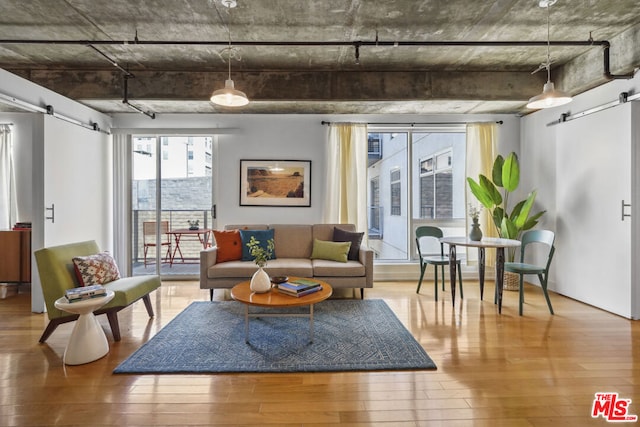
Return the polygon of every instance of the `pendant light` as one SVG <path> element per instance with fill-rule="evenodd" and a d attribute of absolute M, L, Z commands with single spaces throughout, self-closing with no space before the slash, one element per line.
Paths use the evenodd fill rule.
<path fill-rule="evenodd" d="M 555 89 L 554 84 L 550 78 L 550 69 L 551 65 L 550 52 L 550 14 L 549 10 L 550 6 L 554 4 L 557 0 L 540 0 L 539 7 L 547 7 L 547 61 L 541 65 L 547 72 L 547 81 L 544 85 L 542 93 L 531 98 L 527 104 L 527 108 L 535 109 L 550 108 L 566 104 L 571 102 L 572 98 L 570 95 L 560 90 Z"/>
<path fill-rule="evenodd" d="M 233 49 L 231 43 L 230 30 L 229 32 L 229 46 L 225 49 L 228 53 L 228 78 L 225 82 L 225 86 L 223 89 L 219 89 L 213 92 L 210 99 L 213 104 L 228 107 L 238 107 L 247 105 L 249 101 L 245 93 L 235 89 L 233 80 L 231 78 L 231 64 Z"/>

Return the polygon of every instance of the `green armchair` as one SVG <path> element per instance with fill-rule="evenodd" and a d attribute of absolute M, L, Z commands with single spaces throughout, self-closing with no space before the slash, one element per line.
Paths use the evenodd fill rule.
<path fill-rule="evenodd" d="M 50 321 L 38 342 L 44 343 L 57 327 L 61 324 L 76 320 L 79 316 L 62 311 L 55 307 L 54 302 L 65 294 L 65 290 L 79 286 L 75 273 L 72 259 L 77 256 L 97 255 L 100 251 L 95 241 L 85 241 L 40 249 L 34 252 L 48 315 Z M 114 340 L 119 342 L 121 338 L 117 313 L 142 298 L 150 318 L 154 316 L 153 308 L 149 297 L 149 293 L 160 287 L 161 283 L 159 276 L 141 276 L 121 278 L 105 284 L 106 288 L 115 292 L 115 296 L 110 302 L 94 312 L 94 314 L 106 314 L 108 319 Z"/>

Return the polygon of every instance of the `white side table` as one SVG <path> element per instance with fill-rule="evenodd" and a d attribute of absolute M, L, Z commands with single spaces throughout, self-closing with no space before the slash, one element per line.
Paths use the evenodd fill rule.
<path fill-rule="evenodd" d="M 88 363 L 96 360 L 106 355 L 109 351 L 108 341 L 104 332 L 93 313 L 96 310 L 106 304 L 114 298 L 115 294 L 112 290 L 108 290 L 106 296 L 93 298 L 87 300 L 69 303 L 64 296 L 55 301 L 55 307 L 64 311 L 75 314 L 79 314 L 65 351 L 63 359 L 64 363 L 68 365 L 76 365 Z"/>

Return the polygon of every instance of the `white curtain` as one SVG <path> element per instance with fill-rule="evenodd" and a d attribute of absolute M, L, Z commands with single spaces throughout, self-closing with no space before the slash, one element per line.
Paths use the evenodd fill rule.
<path fill-rule="evenodd" d="M 342 123 L 344 124 L 330 124 L 327 155 L 327 176 L 324 212 L 324 221 L 328 223 L 348 223 L 355 224 L 357 231 L 367 231 L 367 225 L 367 124 Z"/>
<path fill-rule="evenodd" d="M 493 123 L 468 123 L 466 133 L 466 176 L 472 178 L 477 181 L 480 174 L 484 175 L 491 179 L 493 162 L 497 154 L 497 124 Z M 498 237 L 496 229 L 491 218 L 491 214 L 488 210 L 483 208 L 479 220 L 480 225 L 483 235 L 487 237 Z M 473 195 L 470 191 L 468 185 L 466 185 L 466 207 L 470 203 L 478 207 L 482 206 Z M 485 251 L 486 266 L 492 266 L 495 264 L 495 251 Z M 475 253 L 468 251 L 468 259 L 476 259 Z M 467 231 L 470 226 L 470 220 L 469 215 L 466 215 L 467 224 Z"/>
<path fill-rule="evenodd" d="M 12 135 L 12 127 L 3 123 L 0 127 L 0 229 L 10 229 L 15 223 L 17 219 L 17 202 L 15 176 L 13 164 Z"/>
<path fill-rule="evenodd" d="M 114 258 L 121 272 L 126 272 L 127 277 L 131 275 L 130 263 L 131 255 L 131 245 L 129 244 L 131 233 L 130 223 L 131 207 L 131 135 L 127 134 L 114 134 L 113 139 L 114 177 L 114 211 L 113 215 L 114 219 Z"/>

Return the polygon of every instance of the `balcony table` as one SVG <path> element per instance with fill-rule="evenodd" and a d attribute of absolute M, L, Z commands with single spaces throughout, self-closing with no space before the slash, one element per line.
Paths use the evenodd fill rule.
<path fill-rule="evenodd" d="M 171 263 L 173 263 L 175 259 L 176 253 L 179 253 L 182 263 L 186 262 L 185 261 L 180 246 L 180 242 L 184 236 L 196 237 L 202 245 L 203 249 L 207 249 L 213 230 L 208 228 L 203 228 L 193 229 L 186 228 L 182 229 L 176 229 L 168 231 L 168 234 L 173 236 L 175 242 L 175 246 L 171 255 Z"/>

